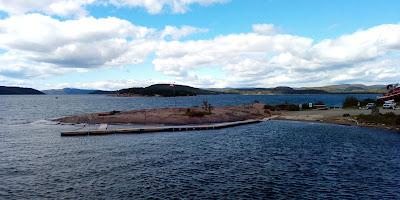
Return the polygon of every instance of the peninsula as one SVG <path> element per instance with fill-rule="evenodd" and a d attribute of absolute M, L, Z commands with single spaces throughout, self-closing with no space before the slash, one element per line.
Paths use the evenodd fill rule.
<path fill-rule="evenodd" d="M 209 124 L 242 121 L 252 119 L 261 119 L 272 116 L 271 114 L 264 104 L 257 103 L 246 105 L 218 107 L 213 108 L 210 104 L 204 103 L 202 107 L 182 108 L 162 108 L 142 110 L 120 111 L 115 111 L 98 113 L 94 113 L 82 115 L 64 117 L 54 120 L 62 123 L 79 124 L 130 124 L 153 125 L 194 125 Z"/>

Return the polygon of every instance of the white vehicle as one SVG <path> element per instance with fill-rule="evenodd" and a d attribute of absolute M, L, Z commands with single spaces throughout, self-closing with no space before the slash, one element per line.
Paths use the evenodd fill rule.
<path fill-rule="evenodd" d="M 395 104 L 394 100 L 388 100 L 390 101 L 385 101 L 383 105 L 383 108 L 386 109 L 395 109 L 396 107 L 396 102 Z"/>

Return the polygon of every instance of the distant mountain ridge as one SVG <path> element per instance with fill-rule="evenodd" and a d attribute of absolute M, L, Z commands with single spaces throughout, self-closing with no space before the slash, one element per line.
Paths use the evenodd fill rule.
<path fill-rule="evenodd" d="M 0 95 L 44 95 L 44 93 L 40 91 L 30 88 L 15 87 L 1 86 L 0 87 Z"/>
<path fill-rule="evenodd" d="M 372 93 L 381 94 L 386 92 L 386 85 L 374 85 L 368 86 L 360 84 L 343 84 L 341 85 L 334 85 L 318 87 L 306 87 L 294 88 L 285 86 L 281 86 L 272 88 L 209 88 L 202 89 L 183 85 L 175 85 L 175 96 L 192 96 L 197 95 L 220 94 L 327 94 L 331 93 L 335 94 L 358 93 Z M 44 90 L 43 93 L 54 95 L 76 95 L 99 94 L 107 95 L 110 94 L 130 96 L 172 96 L 174 95 L 174 89 L 168 84 L 157 84 L 146 87 L 134 87 L 113 91 L 109 91 L 89 89 L 83 89 L 69 88 L 48 90 Z"/>
<path fill-rule="evenodd" d="M 372 93 L 381 94 L 386 92 L 386 85 L 376 85 L 368 86 L 360 84 L 343 84 L 341 85 L 335 85 L 319 87 L 308 87 L 294 88 L 283 86 L 272 88 L 235 88 L 217 89 L 214 90 L 218 91 L 222 91 L 227 93 L 246 94 L 328 94 L 330 93 L 335 94 L 358 93 Z"/>
<path fill-rule="evenodd" d="M 369 86 L 361 84 L 343 84 L 339 85 L 335 85 L 319 87 L 307 87 L 303 89 L 313 89 L 322 90 L 326 91 L 330 93 L 379 93 L 385 93 L 386 91 L 386 85 L 373 85 Z"/>
<path fill-rule="evenodd" d="M 49 95 L 79 95 L 96 94 L 106 94 L 110 93 L 110 91 L 94 90 L 90 89 L 86 89 L 68 88 L 64 88 L 62 89 L 57 89 L 45 90 L 41 91 Z"/>
<path fill-rule="evenodd" d="M 325 94 L 329 92 L 327 92 L 322 90 L 312 89 L 296 89 L 289 87 L 283 86 L 279 86 L 281 87 L 269 88 L 241 88 L 235 89 L 235 88 L 223 90 L 227 93 L 242 94 Z"/>

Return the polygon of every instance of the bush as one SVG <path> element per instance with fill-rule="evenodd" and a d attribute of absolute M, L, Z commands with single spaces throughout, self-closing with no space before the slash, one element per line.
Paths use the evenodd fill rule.
<path fill-rule="evenodd" d="M 365 122 L 372 123 L 380 124 L 395 125 L 400 125 L 400 115 L 397 115 L 392 112 L 388 112 L 390 113 L 375 115 L 366 115 L 362 114 L 357 116 L 357 120 L 358 119 Z"/>
<path fill-rule="evenodd" d="M 347 113 L 343 114 L 343 117 L 350 117 L 351 115 Z"/>
<path fill-rule="evenodd" d="M 195 110 L 187 109 L 185 114 L 188 116 L 193 117 L 204 117 L 206 115 L 212 114 L 208 112 Z"/>
<path fill-rule="evenodd" d="M 343 103 L 343 108 L 346 108 L 357 107 L 358 105 L 359 100 L 355 97 L 351 96 L 350 96 L 346 97 L 346 98 Z"/>
<path fill-rule="evenodd" d="M 204 100 L 203 103 L 202 108 L 207 112 L 210 114 L 213 112 L 211 111 L 215 108 L 209 103 L 207 102 L 209 101 Z"/>
<path fill-rule="evenodd" d="M 270 105 L 264 105 L 264 109 L 271 110 L 271 111 L 275 111 L 275 107 Z"/>
<path fill-rule="evenodd" d="M 282 105 L 277 105 L 276 108 L 278 110 L 295 111 L 299 111 L 300 110 L 298 105 L 290 104 L 280 104 Z"/>

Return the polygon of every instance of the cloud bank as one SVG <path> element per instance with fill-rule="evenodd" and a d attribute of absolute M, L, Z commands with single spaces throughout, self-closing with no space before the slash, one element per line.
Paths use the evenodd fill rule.
<path fill-rule="evenodd" d="M 97 18 L 86 16 L 83 8 L 81 17 L 68 19 L 60 19 L 50 16 L 55 9 L 50 9 L 52 3 L 71 2 L 69 1 L 48 1 L 45 6 L 35 1 L 27 1 L 27 6 L 18 7 L 20 2 L 13 5 L 8 1 L 0 1 L 0 8 L 14 14 L 0 20 L 0 81 L 5 82 L 14 81 L 19 84 L 25 80 L 75 72 L 85 72 L 99 68 L 109 68 L 140 64 L 150 59 L 154 69 L 182 83 L 204 87 L 268 87 L 280 85 L 318 85 L 342 83 L 385 83 L 399 80 L 400 76 L 398 64 L 400 60 L 400 24 L 385 24 L 361 30 L 335 38 L 329 38 L 319 41 L 307 37 L 283 33 L 274 24 L 256 24 L 252 26 L 252 31 L 247 33 L 234 33 L 201 40 L 182 39 L 192 34 L 205 33 L 207 29 L 188 26 L 175 27 L 171 25 L 159 30 L 149 27 L 136 25 L 129 21 L 113 17 Z M 184 7 L 194 3 L 209 4 L 220 1 L 149 1 L 163 6 L 181 2 Z M 200 70 L 209 68 L 224 72 L 218 75 L 199 73 Z M 79 9 L 84 5 L 96 3 L 92 0 L 74 1 Z M 107 3 L 119 4 L 128 3 L 135 7 L 140 1 L 115 1 Z M 34 8 L 47 14 L 29 13 Z M 133 82 L 126 81 L 117 85 L 122 87 L 123 83 L 129 84 Z"/>

